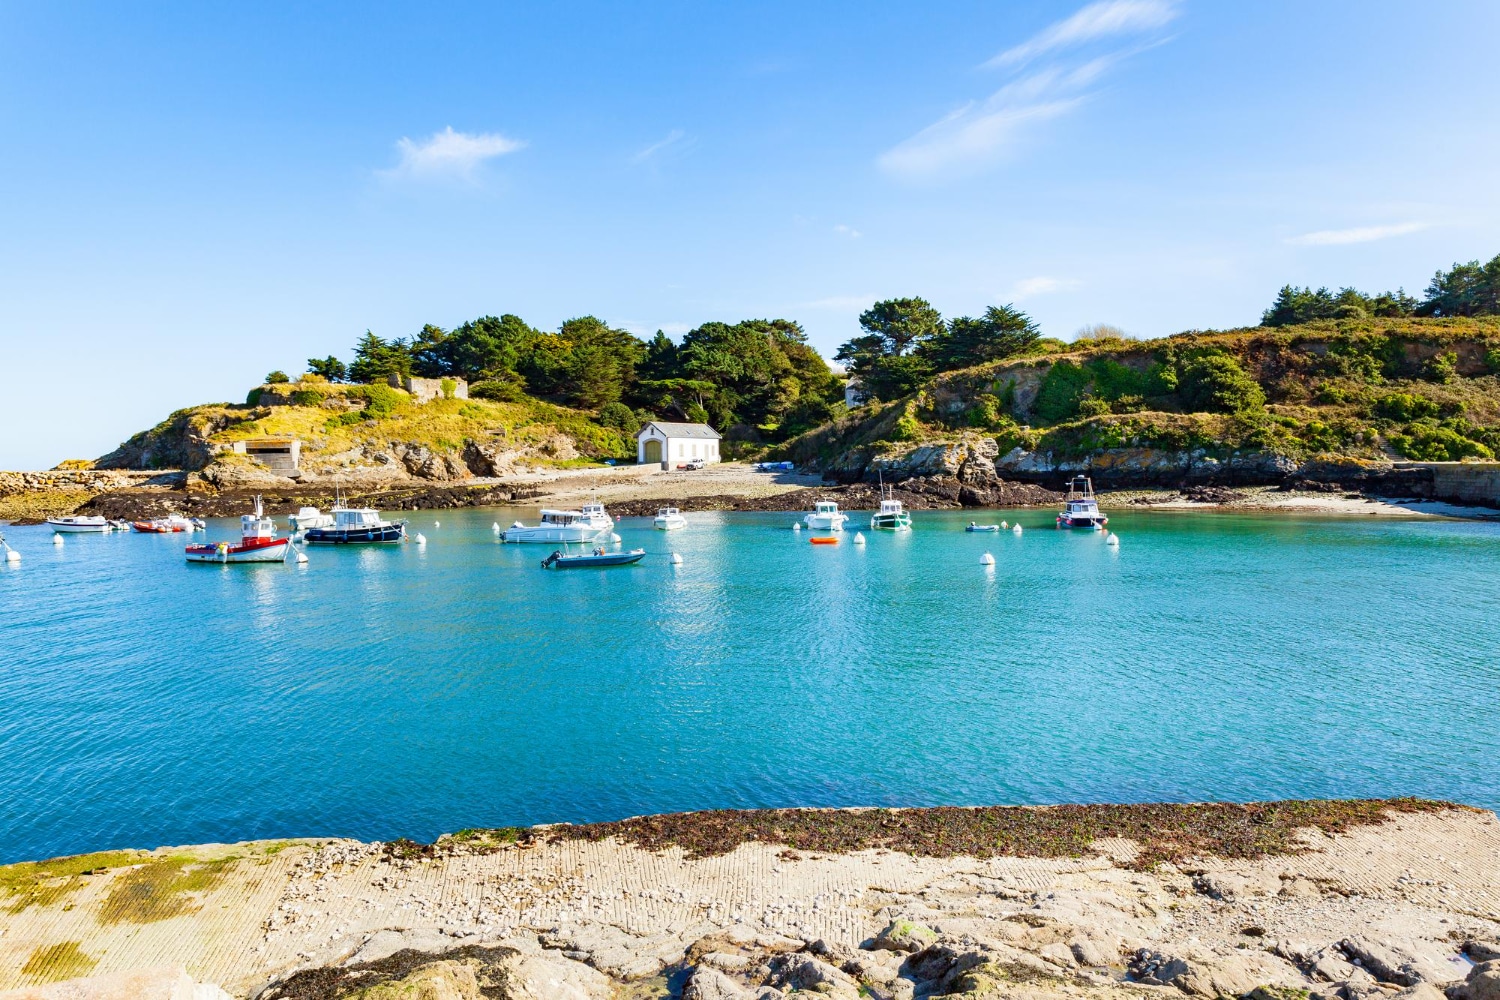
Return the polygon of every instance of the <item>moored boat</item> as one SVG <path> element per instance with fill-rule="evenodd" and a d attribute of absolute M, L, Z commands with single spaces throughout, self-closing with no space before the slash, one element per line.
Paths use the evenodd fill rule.
<path fill-rule="evenodd" d="M 813 511 L 807 513 L 802 520 L 804 525 L 811 530 L 842 531 L 848 516 L 839 511 L 836 501 L 816 501 Z"/>
<path fill-rule="evenodd" d="M 609 553 L 600 548 L 595 548 L 592 553 L 573 555 L 564 554 L 561 550 L 555 551 L 540 564 L 543 569 L 592 568 L 636 564 L 645 556 L 645 549 L 636 549 L 625 552 Z"/>
<path fill-rule="evenodd" d="M 74 515 L 61 517 L 50 517 L 46 519 L 46 524 L 56 532 L 69 533 L 104 533 L 113 530 L 112 522 L 101 516 L 84 516 Z"/>
<path fill-rule="evenodd" d="M 1087 477 L 1080 475 L 1070 481 L 1064 507 L 1057 517 L 1058 527 L 1097 529 L 1102 528 L 1108 523 L 1108 518 L 1100 512 L 1092 490 L 1091 482 Z"/>
<path fill-rule="evenodd" d="M 302 534 L 306 544 L 363 544 L 400 543 L 406 536 L 406 521 L 392 522 L 382 519 L 378 511 L 371 508 L 349 508 L 338 505 L 332 509 L 332 525 L 310 528 Z"/>
<path fill-rule="evenodd" d="M 660 530 L 674 530 L 686 527 L 686 521 L 677 507 L 665 507 L 659 509 L 654 519 L 654 527 Z"/>
<path fill-rule="evenodd" d="M 322 512 L 319 508 L 305 506 L 300 508 L 296 514 L 289 517 L 289 521 L 295 531 L 304 531 L 314 528 L 321 528 L 332 527 L 336 521 L 331 514 Z"/>
<path fill-rule="evenodd" d="M 278 538 L 274 521 L 264 515 L 261 497 L 256 495 L 252 514 L 242 516 L 242 536 L 239 545 L 227 542 L 191 544 L 186 547 L 185 554 L 188 562 L 227 563 L 249 563 L 286 562 L 292 548 L 289 538 Z"/>
<path fill-rule="evenodd" d="M 181 515 L 174 514 L 168 516 L 145 520 L 139 520 L 132 523 L 133 530 L 144 533 L 167 533 L 190 532 L 196 529 L 193 521 Z"/>
<path fill-rule="evenodd" d="M 1000 525 L 996 524 L 986 524 L 982 525 L 971 521 L 965 528 L 965 532 L 996 532 L 1000 531 Z"/>
<path fill-rule="evenodd" d="M 531 543 L 557 543 L 588 542 L 613 529 L 614 523 L 601 503 L 590 503 L 575 511 L 542 509 L 540 524 L 528 526 L 518 521 L 500 533 L 502 542 Z"/>

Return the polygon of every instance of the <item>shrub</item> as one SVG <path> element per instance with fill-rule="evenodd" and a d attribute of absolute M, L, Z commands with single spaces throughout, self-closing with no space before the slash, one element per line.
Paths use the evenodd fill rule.
<path fill-rule="evenodd" d="M 1192 411 L 1233 413 L 1260 407 L 1266 402 L 1263 390 L 1243 369 L 1233 357 L 1227 354 L 1215 353 L 1188 359 L 1180 364 L 1179 395 Z"/>
<path fill-rule="evenodd" d="M 263 391 L 263 387 L 257 387 L 250 390 L 247 395 L 246 402 L 246 406 L 258 406 Z"/>
<path fill-rule="evenodd" d="M 1080 416 L 1091 417 L 1105 415 L 1111 413 L 1111 404 L 1106 400 L 1097 396 L 1090 395 L 1082 398 L 1077 405 L 1077 411 Z"/>
<path fill-rule="evenodd" d="M 291 394 L 292 404 L 298 406 L 321 406 L 326 397 L 323 392 L 313 389 L 298 389 Z"/>
<path fill-rule="evenodd" d="M 1427 380 L 1443 384 L 1451 383 L 1457 376 L 1457 355 L 1452 352 L 1443 352 L 1430 359 L 1424 367 L 1423 375 Z"/>
<path fill-rule="evenodd" d="M 896 421 L 889 437 L 891 441 L 915 441 L 921 437 L 921 427 L 910 407 Z"/>
<path fill-rule="evenodd" d="M 1079 403 L 1085 394 L 1091 381 L 1090 371 L 1069 361 L 1061 361 L 1050 368 L 1040 387 L 1034 408 L 1037 416 L 1050 423 L 1066 421 L 1077 415 Z"/>
<path fill-rule="evenodd" d="M 521 385 L 517 381 L 505 380 L 485 380 L 472 384 L 469 391 L 470 397 L 498 402 L 521 402 L 526 398 Z"/>
<path fill-rule="evenodd" d="M 1495 453 L 1485 445 L 1467 438 L 1450 428 L 1426 423 L 1415 423 L 1407 426 L 1404 433 L 1388 434 L 1388 440 L 1399 453 L 1410 459 L 1425 461 L 1458 461 L 1467 457 L 1492 458 Z"/>
<path fill-rule="evenodd" d="M 599 423 L 603 426 L 613 428 L 627 434 L 634 434 L 640 429 L 640 424 L 632 410 L 621 402 L 611 402 L 602 407 L 597 418 Z"/>
<path fill-rule="evenodd" d="M 265 378 L 265 384 L 284 384 L 290 382 L 289 376 L 280 370 L 276 370 L 269 373 Z"/>
<path fill-rule="evenodd" d="M 1491 374 L 1500 374 L 1500 349 L 1492 348 L 1486 351 L 1485 358 L 1486 367 Z"/>
<path fill-rule="evenodd" d="M 1375 402 L 1375 411 L 1378 416 L 1404 423 L 1423 418 L 1436 416 L 1440 410 L 1438 404 L 1426 398 L 1407 393 L 1397 392 L 1385 395 Z"/>
<path fill-rule="evenodd" d="M 1000 401 L 995 395 L 985 393 L 978 396 L 975 401 L 968 409 L 965 414 L 968 425 L 975 428 L 986 429 L 997 425 L 1001 419 L 1001 408 Z"/>
<path fill-rule="evenodd" d="M 687 421 L 691 423 L 698 423 L 707 424 L 709 421 L 709 415 L 706 409 L 695 403 L 687 407 L 686 416 Z"/>
<path fill-rule="evenodd" d="M 440 380 L 439 386 L 441 394 L 444 399 L 453 399 L 457 387 L 457 383 L 454 379 L 445 378 Z"/>
<path fill-rule="evenodd" d="M 342 414 L 328 418 L 324 425 L 326 429 L 333 430 L 343 426 L 349 426 L 360 422 L 366 418 L 365 411 L 348 411 Z"/>

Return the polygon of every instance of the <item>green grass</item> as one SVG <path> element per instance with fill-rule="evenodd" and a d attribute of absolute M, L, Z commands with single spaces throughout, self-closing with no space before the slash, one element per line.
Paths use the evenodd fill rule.
<path fill-rule="evenodd" d="M 84 885 L 84 876 L 139 863 L 144 856 L 141 852 L 117 851 L 79 855 L 36 862 L 26 862 L 0 867 L 0 907 L 11 913 L 18 913 L 33 905 L 46 906 L 63 898 Z"/>

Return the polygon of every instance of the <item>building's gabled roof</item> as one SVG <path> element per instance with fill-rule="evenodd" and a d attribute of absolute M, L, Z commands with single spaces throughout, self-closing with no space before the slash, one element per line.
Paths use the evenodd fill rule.
<path fill-rule="evenodd" d="M 638 438 L 650 428 L 655 427 L 665 436 L 669 438 L 679 438 L 720 439 L 721 435 L 708 425 L 700 423 L 653 421 L 647 423 L 637 434 Z"/>

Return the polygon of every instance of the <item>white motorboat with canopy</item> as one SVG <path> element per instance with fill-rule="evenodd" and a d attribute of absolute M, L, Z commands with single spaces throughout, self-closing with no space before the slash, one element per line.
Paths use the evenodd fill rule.
<path fill-rule="evenodd" d="M 590 503 L 575 511 L 542 509 L 540 524 L 528 525 L 518 521 L 500 533 L 502 542 L 531 543 L 546 543 L 550 544 L 591 541 L 612 530 L 615 524 L 601 503 Z"/>

